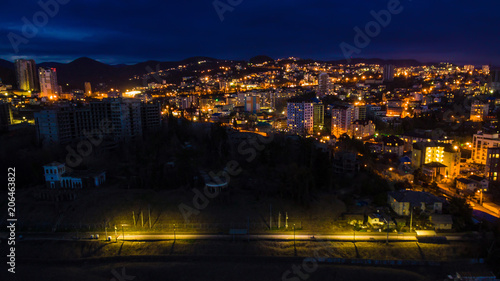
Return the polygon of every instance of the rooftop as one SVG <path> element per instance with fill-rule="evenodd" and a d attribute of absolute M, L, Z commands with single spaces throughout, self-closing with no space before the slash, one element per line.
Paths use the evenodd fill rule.
<path fill-rule="evenodd" d="M 435 203 L 439 203 L 443 201 L 439 198 L 429 193 L 405 190 L 400 190 L 402 191 L 398 191 L 390 192 L 389 195 L 397 201 L 400 202 L 408 202 L 413 205 L 419 205 L 422 203 L 430 204 Z"/>

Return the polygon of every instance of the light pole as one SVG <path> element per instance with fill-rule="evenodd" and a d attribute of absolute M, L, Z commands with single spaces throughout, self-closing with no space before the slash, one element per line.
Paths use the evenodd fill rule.
<path fill-rule="evenodd" d="M 353 243 L 355 243 L 355 235 L 356 225 L 354 225 L 353 228 Z"/>
<path fill-rule="evenodd" d="M 296 244 L 295 243 L 295 224 L 293 224 L 294 238 L 294 249 Z"/>
<path fill-rule="evenodd" d="M 174 243 L 176 240 L 176 226 L 174 223 Z"/>
<path fill-rule="evenodd" d="M 413 213 L 413 209 L 410 205 L 411 210 L 410 225 L 410 231 L 409 231 L 411 235 L 412 229 L 412 225 Z"/>
<path fill-rule="evenodd" d="M 389 232 L 389 221 L 388 223 L 387 219 L 384 218 L 385 221 L 387 225 L 387 234 L 386 243 L 388 246 Z"/>

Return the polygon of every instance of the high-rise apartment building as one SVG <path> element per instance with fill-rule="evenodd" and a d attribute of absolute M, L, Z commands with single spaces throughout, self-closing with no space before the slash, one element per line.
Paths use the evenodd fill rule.
<path fill-rule="evenodd" d="M 91 83 L 89 82 L 85 82 L 84 86 L 85 90 L 85 94 L 83 94 L 87 97 L 93 96 L 92 95 L 92 90 Z"/>
<path fill-rule="evenodd" d="M 46 144 L 65 144 L 91 137 L 97 137 L 96 134 L 102 134 L 103 137 L 114 141 L 129 140 L 137 139 L 143 136 L 143 132 L 156 130 L 161 127 L 161 113 L 159 104 L 141 103 L 140 100 L 130 99 L 103 99 L 105 100 L 90 103 L 90 105 L 81 108 L 69 107 L 60 107 L 35 113 L 35 120 L 37 131 L 37 137 L 40 142 Z"/>
<path fill-rule="evenodd" d="M 500 147 L 500 141 L 499 134 L 485 134 L 481 131 L 473 136 L 473 142 L 472 161 L 477 164 L 486 165 L 488 148 L 493 148 Z"/>
<path fill-rule="evenodd" d="M 364 120 L 366 117 L 366 106 L 344 105 L 338 105 L 333 107 L 331 112 L 332 118 L 331 126 L 332 134 L 337 138 L 344 134 L 352 135 L 351 129 L 354 122 L 358 120 Z"/>
<path fill-rule="evenodd" d="M 322 97 L 328 94 L 330 86 L 330 82 L 329 75 L 326 73 L 320 73 L 318 79 L 318 96 Z"/>
<path fill-rule="evenodd" d="M 494 70 L 491 70 L 490 73 L 490 80 L 489 84 L 490 88 L 494 91 L 500 91 L 500 70 L 498 69 Z"/>
<path fill-rule="evenodd" d="M 17 59 L 15 62 L 15 68 L 18 87 L 21 90 L 34 92 L 32 91 L 39 91 L 39 86 L 38 73 L 36 70 L 36 65 L 34 60 Z"/>
<path fill-rule="evenodd" d="M 296 134 L 302 135 L 309 134 L 313 133 L 314 121 L 314 102 L 310 99 L 300 97 L 289 99 L 287 106 L 287 124 L 289 132 Z"/>
<path fill-rule="evenodd" d="M 383 70 L 383 80 L 386 81 L 390 82 L 394 80 L 395 70 L 395 69 L 394 65 L 384 65 Z"/>
<path fill-rule="evenodd" d="M 58 96 L 59 92 L 59 86 L 57 80 L 57 73 L 55 68 L 39 68 L 40 93 L 41 98 L 42 97 L 51 97 Z"/>
<path fill-rule="evenodd" d="M 485 176 L 490 182 L 494 182 L 496 183 L 500 182 L 500 147 L 490 147 L 492 148 L 487 148 L 487 155 L 485 171 Z"/>
<path fill-rule="evenodd" d="M 319 102 L 314 103 L 313 106 L 313 130 L 315 133 L 319 132 L 323 130 L 325 121 L 324 116 L 325 116 L 324 105 L 318 101 Z"/>

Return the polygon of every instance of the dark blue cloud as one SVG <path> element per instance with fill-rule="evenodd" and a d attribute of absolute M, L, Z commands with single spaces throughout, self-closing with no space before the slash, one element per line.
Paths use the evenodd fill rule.
<path fill-rule="evenodd" d="M 24 1 L 4 0 L 0 22 L 0 52 L 3 58 L 10 59 L 22 56 L 34 57 L 39 61 L 66 61 L 85 56 L 112 63 L 132 63 L 149 59 L 176 60 L 198 55 L 232 59 L 246 59 L 259 54 L 265 54 L 275 57 L 293 56 L 322 59 L 342 59 L 343 55 L 339 45 L 342 41 L 353 45 L 355 26 L 362 28 L 373 19 L 369 12 L 385 9 L 389 1 L 357 0 L 348 1 L 302 0 L 273 1 L 255 0 L 244 0 L 231 11 L 224 14 L 224 21 L 221 22 L 211 0 L 172 1 L 90 0 L 71 0 L 66 4 L 60 6 L 59 12 L 37 31 L 36 36 L 28 39 L 26 44 L 20 44 L 18 53 L 14 52 L 7 35 L 12 32 L 22 36 L 23 16 L 32 21 L 34 15 L 41 9 L 36 0 Z M 491 0 L 476 2 L 461 0 L 401 0 L 403 11 L 397 15 L 393 15 L 391 21 L 356 57 L 413 58 L 423 61 L 451 61 L 459 63 L 492 64 L 500 65 L 498 53 L 500 42 L 500 30 L 497 25 L 500 2 Z"/>

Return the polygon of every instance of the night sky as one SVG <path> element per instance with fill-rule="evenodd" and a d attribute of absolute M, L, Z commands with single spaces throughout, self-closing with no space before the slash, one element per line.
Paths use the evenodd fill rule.
<path fill-rule="evenodd" d="M 147 60 L 173 61 L 195 56 L 206 56 L 224 59 L 248 59 L 257 55 L 268 55 L 274 58 L 291 56 L 324 60 L 344 59 L 339 43 L 345 42 L 353 45 L 354 27 L 358 26 L 363 29 L 367 23 L 374 20 L 369 11 L 387 9 L 388 0 L 351 0 L 347 1 L 301 0 L 274 1 L 268 0 L 244 0 L 231 11 L 225 12 L 221 21 L 211 0 L 161 1 L 144 0 L 140 1 L 120 0 L 63 0 L 70 2 L 60 6 L 58 12 L 30 38 L 19 45 L 19 52 L 15 53 L 7 36 L 11 32 L 22 36 L 23 16 L 32 22 L 33 16 L 42 10 L 36 1 L 2 0 L 0 58 L 11 60 L 20 57 L 36 58 L 37 62 L 53 61 L 67 62 L 83 56 L 114 64 L 125 63 L 129 64 Z M 361 52 L 352 57 L 394 59 L 416 59 L 423 62 L 451 61 L 456 63 L 487 64 L 500 65 L 500 23 L 499 19 L 500 1 L 492 0 L 479 1 L 451 0 L 401 0 L 402 12 L 392 16 L 392 20 Z M 222 3 L 240 2 L 236 0 L 221 0 Z"/>

